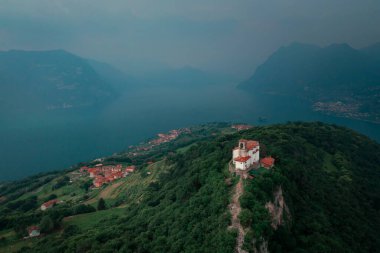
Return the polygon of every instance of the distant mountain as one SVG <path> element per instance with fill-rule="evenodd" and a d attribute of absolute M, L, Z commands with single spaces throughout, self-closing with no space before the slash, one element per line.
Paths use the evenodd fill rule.
<path fill-rule="evenodd" d="M 87 61 L 91 66 L 103 79 L 105 81 L 112 86 L 113 89 L 118 92 L 122 92 L 126 90 L 129 90 L 134 89 L 138 87 L 140 83 L 140 81 L 133 77 L 127 74 L 113 66 L 106 63 L 101 62 L 94 60 L 87 60 Z"/>
<path fill-rule="evenodd" d="M 378 43 L 377 43 L 368 47 L 362 49 L 362 51 L 363 51 L 369 55 L 376 58 L 377 62 L 378 61 L 380 60 L 380 42 Z"/>
<path fill-rule="evenodd" d="M 243 89 L 254 92 L 267 93 L 278 95 L 290 95 L 305 98 L 312 102 L 315 110 L 319 110 L 333 115 L 380 122 L 380 43 L 358 51 L 346 44 L 336 44 L 323 48 L 305 44 L 295 43 L 287 47 L 280 48 L 260 66 L 256 70 L 253 76 L 238 86 Z"/>
<path fill-rule="evenodd" d="M 175 69 L 169 69 L 152 72 L 141 77 L 140 76 L 140 80 L 144 85 L 148 86 L 152 86 L 186 88 L 198 88 L 203 86 L 212 85 L 216 85 L 224 83 L 231 81 L 230 77 L 212 73 L 206 72 L 199 69 L 188 66 L 184 67 Z"/>
<path fill-rule="evenodd" d="M 94 68 L 87 60 L 62 50 L 42 51 L 30 51 L 10 50 L 12 51 L 0 52 L 0 109 L 6 111 L 21 111 L 50 110 L 74 108 L 91 107 L 103 103 L 117 95 L 117 90 L 113 82 L 107 79 L 108 76 Z"/>

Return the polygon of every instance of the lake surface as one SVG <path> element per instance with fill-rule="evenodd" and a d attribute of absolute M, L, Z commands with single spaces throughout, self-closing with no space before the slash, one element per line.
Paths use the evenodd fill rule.
<path fill-rule="evenodd" d="M 162 89 L 152 88 L 129 92 L 117 99 L 101 110 L 91 113 L 87 113 L 71 111 L 57 111 L 36 115 L 15 115 L 7 121 L 3 120 L 0 129 L 0 181 L 22 178 L 39 172 L 66 168 L 81 161 L 87 161 L 127 149 L 129 145 L 138 143 L 152 137 L 159 132 L 165 132 L 172 129 L 216 121 L 231 122 L 243 122 L 255 125 L 265 124 L 258 121 L 259 117 L 265 117 L 268 124 L 299 120 L 306 121 L 321 121 L 346 126 L 364 134 L 380 142 L 380 125 L 359 121 L 333 117 L 311 112 L 310 107 L 307 103 L 291 98 L 282 98 L 273 103 L 269 95 L 249 95 L 240 90 L 235 89 L 234 85 L 224 85 L 220 87 L 215 86 L 193 89 L 182 89 L 168 88 Z"/>

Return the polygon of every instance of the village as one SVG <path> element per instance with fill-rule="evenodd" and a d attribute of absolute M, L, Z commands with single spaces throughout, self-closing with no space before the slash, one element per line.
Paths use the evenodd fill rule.
<path fill-rule="evenodd" d="M 133 146 L 133 145 L 129 146 L 130 152 L 128 152 L 128 155 L 132 157 L 138 156 L 142 151 L 148 151 L 157 146 L 161 145 L 161 144 L 170 142 L 176 139 L 180 134 L 187 133 L 191 133 L 191 130 L 188 128 L 180 128 L 182 129 L 177 129 L 171 130 L 167 133 L 158 133 L 157 136 L 158 138 L 153 139 L 146 143 L 141 143 L 141 144 L 137 146 Z"/>
<path fill-rule="evenodd" d="M 230 171 L 241 176 L 241 178 L 248 179 L 254 179 L 254 172 L 260 169 L 271 169 L 274 165 L 275 159 L 270 156 L 260 158 L 260 144 L 258 141 L 241 139 L 236 147 L 232 151 L 232 159 L 230 163 Z M 130 173 L 134 173 L 137 169 L 136 165 L 114 164 L 113 165 L 100 163 L 104 160 L 100 158 L 93 161 L 96 162 L 100 162 L 90 166 L 82 166 L 77 170 L 70 173 L 70 182 L 79 178 L 87 178 L 92 179 L 92 184 L 91 189 L 98 189 L 119 179 L 127 177 Z M 141 152 L 149 150 L 155 146 L 175 140 L 183 132 L 189 133 L 190 129 L 180 129 L 178 130 L 172 130 L 167 134 L 161 133 L 157 134 L 158 138 L 152 140 L 147 143 L 149 145 L 142 145 L 134 147 L 135 155 Z M 54 207 L 57 204 L 63 203 L 63 201 L 58 199 L 53 199 L 43 203 L 40 208 L 42 212 Z M 28 230 L 29 237 L 36 237 L 40 236 L 40 232 L 38 226 L 30 226 Z M 240 131 L 252 128 L 252 126 L 246 125 L 232 125 L 231 128 Z M 232 212 L 240 205 L 237 202 L 230 207 Z M 148 160 L 147 164 L 152 164 L 152 162 Z M 236 192 L 235 194 L 241 195 L 241 192 Z"/>
<path fill-rule="evenodd" d="M 236 130 L 239 131 L 247 130 L 253 128 L 253 126 L 244 124 L 235 124 L 237 125 L 233 125 L 230 127 Z"/>

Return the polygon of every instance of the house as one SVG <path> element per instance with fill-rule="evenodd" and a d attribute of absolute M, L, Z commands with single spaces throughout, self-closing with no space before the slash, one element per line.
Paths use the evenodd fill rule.
<path fill-rule="evenodd" d="M 110 175 L 105 178 L 107 182 L 111 182 L 115 180 L 115 177 L 112 175 Z"/>
<path fill-rule="evenodd" d="M 93 185 L 97 188 L 103 187 L 101 186 L 106 183 L 107 183 L 107 179 L 102 176 L 97 176 L 93 181 Z"/>
<path fill-rule="evenodd" d="M 272 168 L 274 166 L 275 160 L 275 159 L 270 156 L 268 157 L 262 158 L 260 161 L 260 165 L 265 168 L 268 169 Z"/>
<path fill-rule="evenodd" d="M 247 130 L 253 127 L 249 125 L 237 124 L 239 125 L 232 125 L 231 127 L 237 130 L 238 131 Z"/>
<path fill-rule="evenodd" d="M 42 204 L 40 208 L 41 208 L 42 211 L 44 211 L 48 209 L 53 207 L 57 202 L 58 204 L 58 199 L 55 199 L 48 201 Z"/>
<path fill-rule="evenodd" d="M 95 176 L 99 174 L 99 169 L 95 168 L 90 168 L 87 170 L 89 173 L 90 178 L 94 178 Z"/>
<path fill-rule="evenodd" d="M 40 236 L 40 228 L 37 226 L 30 226 L 32 227 L 28 227 L 27 230 L 30 238 L 31 237 L 36 237 Z"/>
<path fill-rule="evenodd" d="M 113 175 L 114 179 L 118 179 L 123 177 L 124 176 L 123 172 L 115 172 L 117 173 L 113 173 Z"/>
<path fill-rule="evenodd" d="M 136 168 L 137 167 L 133 165 L 131 166 L 126 167 L 125 171 L 129 173 L 134 172 Z"/>
<path fill-rule="evenodd" d="M 80 168 L 79 172 L 83 173 L 87 171 L 88 171 L 89 168 L 86 166 L 84 166 Z"/>
<path fill-rule="evenodd" d="M 234 163 L 236 169 L 243 170 L 245 170 L 249 168 L 254 164 L 258 164 L 260 156 L 259 155 L 260 145 L 259 147 L 259 142 L 254 140 L 246 140 L 242 139 L 240 140 L 239 141 L 239 145 L 233 149 L 233 165 Z"/>

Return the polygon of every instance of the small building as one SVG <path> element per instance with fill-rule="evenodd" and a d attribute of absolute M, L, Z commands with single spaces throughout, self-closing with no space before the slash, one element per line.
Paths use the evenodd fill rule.
<path fill-rule="evenodd" d="M 36 237 L 40 236 L 40 228 L 37 226 L 31 226 L 27 228 L 28 233 L 29 237 Z"/>
<path fill-rule="evenodd" d="M 251 163 L 249 161 L 251 158 L 251 156 L 239 156 L 234 159 L 234 163 L 236 168 L 242 170 L 248 169 L 250 167 Z"/>
<path fill-rule="evenodd" d="M 272 168 L 274 166 L 275 160 L 275 159 L 270 156 L 268 157 L 262 158 L 260 161 L 260 165 L 265 168 L 268 169 Z"/>
<path fill-rule="evenodd" d="M 99 169 L 95 168 L 89 168 L 87 171 L 89 172 L 89 176 L 90 178 L 94 178 L 95 176 L 99 174 L 100 170 L 99 172 Z"/>
<path fill-rule="evenodd" d="M 93 181 L 93 185 L 97 188 L 99 188 L 103 186 L 103 183 L 104 185 L 107 181 L 106 178 L 105 178 L 102 176 L 97 176 Z"/>
<path fill-rule="evenodd" d="M 124 177 L 124 176 L 123 172 L 117 172 L 113 174 L 114 179 L 118 179 Z"/>
<path fill-rule="evenodd" d="M 239 139 L 239 145 L 233 149 L 233 165 L 234 163 L 236 169 L 243 170 L 245 170 L 252 166 L 253 164 L 258 163 L 260 158 L 259 153 L 260 148 L 259 143 L 258 141 L 241 139 L 240 141 Z"/>
<path fill-rule="evenodd" d="M 106 180 L 106 182 L 111 182 L 115 180 L 115 179 L 114 175 L 110 175 L 105 178 Z"/>
<path fill-rule="evenodd" d="M 42 211 L 44 211 L 48 209 L 53 207 L 57 202 L 58 204 L 58 199 L 55 199 L 48 201 L 42 204 L 40 208 L 41 208 Z"/>
<path fill-rule="evenodd" d="M 80 168 L 79 172 L 83 173 L 88 171 L 89 168 L 86 166 L 84 166 Z"/>
<path fill-rule="evenodd" d="M 136 168 L 137 167 L 133 165 L 131 166 L 126 167 L 125 171 L 129 173 L 134 172 Z"/>
<path fill-rule="evenodd" d="M 247 130 L 252 128 L 252 126 L 250 125 L 239 124 L 237 125 L 231 125 L 233 126 L 230 126 L 238 131 Z"/>

